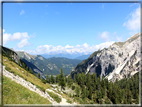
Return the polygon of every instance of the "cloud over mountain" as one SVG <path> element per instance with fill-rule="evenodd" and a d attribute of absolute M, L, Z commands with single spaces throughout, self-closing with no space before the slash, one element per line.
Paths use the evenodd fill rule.
<path fill-rule="evenodd" d="M 115 42 L 113 41 L 109 42 L 105 42 L 98 45 L 92 45 L 92 46 L 86 43 L 85 43 L 81 45 L 77 45 L 73 46 L 67 45 L 63 47 L 64 46 L 57 45 L 59 46 L 48 45 L 38 46 L 35 51 L 33 50 L 27 50 L 28 53 L 35 54 L 50 54 L 55 53 L 53 54 L 58 54 L 62 53 L 61 54 L 65 53 L 72 54 L 78 53 L 83 54 L 88 54 L 93 52 L 99 49 L 104 49 L 102 48 L 108 47 Z"/>

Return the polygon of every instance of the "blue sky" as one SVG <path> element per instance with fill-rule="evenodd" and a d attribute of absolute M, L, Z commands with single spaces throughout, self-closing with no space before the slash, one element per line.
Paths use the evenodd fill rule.
<path fill-rule="evenodd" d="M 101 48 L 107 47 L 111 45 L 112 43 L 120 41 L 124 41 L 128 38 L 137 33 L 139 33 L 140 21 L 140 7 L 139 3 L 3 3 L 3 32 L 4 30 L 3 37 L 3 45 L 7 47 L 12 48 L 17 51 L 23 50 L 31 54 L 40 54 L 63 53 L 71 53 L 69 54 L 79 53 L 86 54 L 91 53 Z"/>

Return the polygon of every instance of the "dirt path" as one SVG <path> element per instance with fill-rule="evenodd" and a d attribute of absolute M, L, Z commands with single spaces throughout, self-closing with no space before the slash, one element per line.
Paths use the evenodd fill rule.
<path fill-rule="evenodd" d="M 46 89 L 46 91 L 48 91 L 52 92 L 60 97 L 61 97 L 61 102 L 58 104 L 63 105 L 70 105 L 72 104 L 68 103 L 66 99 L 64 98 L 59 94 L 50 89 Z"/>

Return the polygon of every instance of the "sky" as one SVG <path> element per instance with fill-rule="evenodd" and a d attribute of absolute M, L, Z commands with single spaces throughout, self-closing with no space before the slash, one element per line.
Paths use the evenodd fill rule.
<path fill-rule="evenodd" d="M 104 47 L 108 47 L 115 42 L 124 42 L 128 38 L 135 34 L 140 32 L 140 3 L 3 3 L 3 46 L 10 48 L 12 48 L 16 51 L 24 51 L 29 53 L 33 55 L 38 54 L 42 54 L 65 53 L 74 54 L 78 53 L 83 54 L 88 54 L 98 50 L 99 49 L 103 49 Z"/>

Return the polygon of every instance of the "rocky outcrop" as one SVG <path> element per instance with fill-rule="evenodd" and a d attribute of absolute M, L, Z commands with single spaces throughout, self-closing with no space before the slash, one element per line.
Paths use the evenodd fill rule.
<path fill-rule="evenodd" d="M 3 56 L 4 55 L 5 55 L 13 60 L 17 63 L 20 61 L 18 60 L 21 60 L 17 53 L 16 53 L 12 50 L 8 48 L 1 46 Z"/>
<path fill-rule="evenodd" d="M 139 71 L 140 67 L 140 35 L 139 33 L 129 38 L 124 42 L 117 42 L 113 44 L 108 48 L 105 48 L 101 50 L 99 50 L 93 53 L 88 59 L 83 61 L 83 62 L 79 64 L 72 70 L 71 75 L 73 78 L 75 74 L 83 72 L 87 74 L 87 73 L 94 74 L 92 73 L 96 72 L 98 77 L 100 74 L 101 76 L 105 76 L 109 80 L 114 82 L 117 78 L 119 80 L 125 77 L 129 77 L 133 75 Z"/>

